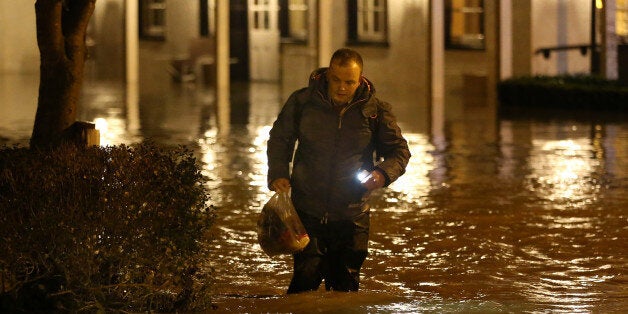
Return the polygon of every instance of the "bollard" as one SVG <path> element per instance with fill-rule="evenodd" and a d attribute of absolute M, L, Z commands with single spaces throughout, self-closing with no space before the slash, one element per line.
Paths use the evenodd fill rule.
<path fill-rule="evenodd" d="M 100 144 L 100 132 L 95 128 L 95 124 L 93 123 L 81 121 L 76 121 L 69 127 L 65 131 L 68 141 L 75 144 L 80 147 L 99 146 Z"/>

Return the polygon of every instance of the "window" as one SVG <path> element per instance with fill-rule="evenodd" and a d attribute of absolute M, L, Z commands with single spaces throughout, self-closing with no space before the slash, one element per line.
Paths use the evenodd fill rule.
<path fill-rule="evenodd" d="M 481 50 L 485 49 L 484 18 L 484 11 L 483 0 L 446 0 L 445 24 L 446 48 L 451 49 L 476 49 Z"/>
<path fill-rule="evenodd" d="M 140 0 L 139 20 L 140 22 L 140 38 L 146 39 L 163 40 L 165 39 L 166 16 L 166 0 Z"/>
<path fill-rule="evenodd" d="M 617 0 L 616 7 L 616 33 L 621 39 L 622 43 L 628 43 L 628 0 Z"/>
<path fill-rule="evenodd" d="M 388 38 L 388 21 L 387 0 L 348 0 L 349 42 L 351 44 L 387 44 Z"/>
<path fill-rule="evenodd" d="M 268 0 L 254 0 L 250 5 L 249 9 L 252 15 L 252 28 L 255 30 L 266 30 L 271 29 L 271 25 L 269 8 L 269 4 L 270 4 Z"/>
<path fill-rule="evenodd" d="M 299 42 L 306 42 L 308 38 L 308 0 L 281 0 L 280 5 L 280 25 L 282 38 Z"/>

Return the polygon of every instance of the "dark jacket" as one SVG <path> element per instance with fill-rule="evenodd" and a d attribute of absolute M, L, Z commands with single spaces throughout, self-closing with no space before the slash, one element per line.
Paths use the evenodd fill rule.
<path fill-rule="evenodd" d="M 310 77 L 309 86 L 293 93 L 289 98 L 282 109 L 270 132 L 267 151 L 269 168 L 268 175 L 268 184 L 279 178 L 290 178 L 292 189 L 292 198 L 297 211 L 316 217 L 326 217 L 331 220 L 351 219 L 364 211 L 368 210 L 366 189 L 361 186 L 355 175 L 362 169 L 371 170 L 377 168 L 386 176 L 386 187 L 404 173 L 410 154 L 407 142 L 403 137 L 392 113 L 390 104 L 381 101 L 375 97 L 375 90 L 371 82 L 362 78 L 353 100 L 343 111 L 339 112 L 334 109 L 327 91 L 326 67 L 313 72 Z M 384 160 L 375 166 L 373 157 L 375 149 Z M 298 139 L 296 153 L 293 146 Z M 290 170 L 290 161 L 293 161 L 292 172 Z"/>

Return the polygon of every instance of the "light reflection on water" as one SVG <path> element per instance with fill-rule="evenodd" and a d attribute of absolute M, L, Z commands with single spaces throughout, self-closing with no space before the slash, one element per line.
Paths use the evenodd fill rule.
<path fill-rule="evenodd" d="M 600 164 L 599 160 L 595 158 L 595 152 L 588 138 L 576 138 L 565 140 L 533 140 L 533 149 L 529 162 L 533 170 L 530 178 L 532 182 L 530 188 L 551 201 L 588 202 L 595 202 L 596 190 L 600 188 L 594 178 L 595 170 Z"/>
<path fill-rule="evenodd" d="M 406 169 L 406 173 L 390 185 L 388 191 L 384 195 L 385 201 L 391 205 L 387 208 L 381 208 L 381 210 L 398 211 L 415 210 L 411 208 L 403 208 L 399 207 L 399 200 L 403 199 L 405 203 L 415 206 L 425 206 L 426 198 L 431 188 L 431 184 L 429 174 L 435 167 L 434 158 L 431 153 L 435 148 L 429 141 L 428 137 L 423 134 L 408 133 L 404 135 L 408 142 L 412 156 Z"/>
<path fill-rule="evenodd" d="M 226 203 L 219 206 L 225 224 L 236 224 L 238 229 L 221 230 L 220 252 L 231 252 L 228 265 L 214 266 L 224 271 L 217 281 L 217 302 L 222 310 L 263 311 L 304 310 L 406 313 L 422 311 L 486 312 L 519 311 L 587 312 L 593 310 L 618 310 L 626 303 L 625 278 L 621 274 L 627 270 L 626 250 L 622 244 L 626 239 L 625 191 L 601 183 L 600 168 L 605 161 L 592 157 L 598 155 L 585 138 L 576 137 L 566 140 L 527 140 L 522 143 L 514 142 L 513 153 L 505 157 L 483 143 L 457 151 L 437 152 L 425 134 L 406 134 L 414 156 L 404 177 L 389 188 L 374 194 L 370 255 L 363 269 L 362 292 L 347 305 L 345 297 L 320 291 L 298 296 L 283 295 L 290 276 L 290 258 L 267 258 L 257 246 L 254 229 L 256 214 L 270 195 L 265 186 L 265 142 L 269 125 L 261 127 L 232 128 L 234 142 L 218 139 L 211 142 L 218 146 L 202 150 L 233 156 L 224 160 L 249 158 L 247 168 L 239 168 L 243 183 L 233 187 L 248 195 L 248 211 Z M 469 167 L 485 168 L 487 161 L 503 176 L 494 177 L 492 173 L 461 177 L 449 164 L 463 162 Z M 607 202 L 599 195 L 620 193 L 624 203 Z M 217 194 L 240 194 L 222 185 Z M 215 169 L 225 166 L 214 159 L 207 167 Z M 610 220 L 615 225 L 605 230 Z M 509 171 L 502 166 L 510 162 Z"/>
<path fill-rule="evenodd" d="M 94 101 L 82 112 L 82 119 L 97 122 L 103 132 L 103 144 L 134 143 L 147 137 L 161 143 L 190 145 L 197 152 L 218 215 L 209 259 L 215 271 L 216 303 L 220 312 L 292 312 L 327 311 L 362 313 L 467 312 L 622 312 L 628 305 L 628 213 L 628 121 L 600 122 L 561 120 L 509 119 L 447 122 L 447 144 L 434 146 L 428 134 L 416 132 L 406 134 L 413 156 L 405 175 L 387 189 L 373 193 L 370 254 L 363 268 L 361 291 L 355 295 L 322 291 L 287 297 L 285 291 L 291 275 L 291 259 L 287 257 L 267 257 L 257 245 L 255 228 L 257 215 L 271 194 L 266 187 L 266 142 L 270 125 L 280 107 L 271 86 L 258 86 L 250 90 L 249 108 L 239 108 L 249 115 L 245 122 L 232 125 L 228 134 L 221 134 L 216 125 L 214 104 L 188 90 L 180 90 L 161 99 L 145 96 L 135 108 L 125 108 L 125 94 L 105 87 L 90 92 Z M 33 121 L 24 121 L 24 113 L 16 115 L 18 123 L 3 116 L 2 136 L 8 138 L 17 133 L 23 141 Z M 496 130 L 487 132 L 486 127 L 496 125 Z M 15 133 L 5 134 L 7 128 L 15 129 Z"/>

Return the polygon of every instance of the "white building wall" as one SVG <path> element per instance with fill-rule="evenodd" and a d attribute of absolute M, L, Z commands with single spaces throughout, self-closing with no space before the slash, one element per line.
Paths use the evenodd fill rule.
<path fill-rule="evenodd" d="M 35 74 L 39 72 L 39 51 L 37 46 L 34 1 L 10 0 L 0 0 L 0 73 L 5 74 L 11 74 L 15 73 L 26 74 Z"/>
<path fill-rule="evenodd" d="M 199 37 L 199 21 L 200 17 L 199 12 L 199 1 L 193 1 L 169 0 L 167 3 L 167 27 L 166 40 L 171 56 L 180 56 L 188 54 L 191 40 Z"/>
<path fill-rule="evenodd" d="M 591 44 L 591 0 L 571 0 L 567 2 L 567 12 L 568 20 L 566 30 L 567 28 L 567 39 L 568 43 L 583 44 Z M 574 51 L 570 51 L 567 56 L 567 71 L 570 73 L 584 73 L 588 74 L 590 70 L 591 51 L 588 51 L 586 55 L 583 56 L 580 51 L 576 50 Z M 597 43 L 601 42 L 601 33 L 597 32 Z M 598 18 L 597 24 L 601 23 L 602 21 Z"/>
<path fill-rule="evenodd" d="M 362 52 L 365 59 L 365 75 L 375 82 L 377 92 L 383 99 L 391 102 L 400 108 L 413 107 L 420 105 L 427 107 L 430 95 L 428 78 L 431 70 L 428 66 L 430 27 L 428 19 L 429 13 L 428 1 L 420 0 L 407 0 L 403 1 L 389 1 L 389 47 L 354 47 Z"/>
<path fill-rule="evenodd" d="M 532 22 L 532 49 L 531 54 L 533 75 L 545 75 L 590 73 L 590 50 L 583 56 L 579 50 L 555 51 L 551 52 L 550 58 L 545 59 L 542 54 L 533 54 L 538 48 L 590 44 L 591 6 L 591 0 L 532 0 L 531 16 Z"/>

